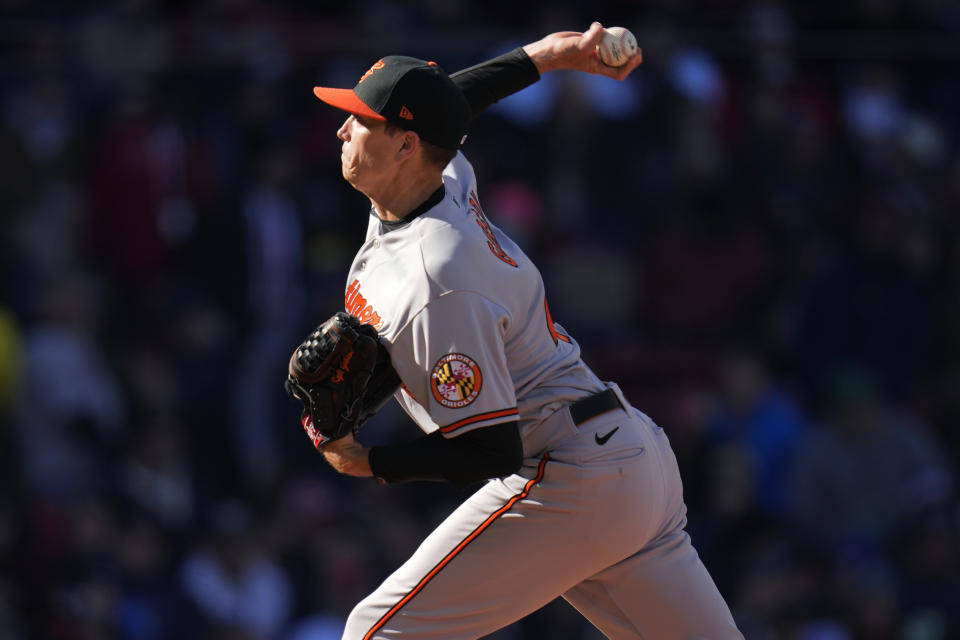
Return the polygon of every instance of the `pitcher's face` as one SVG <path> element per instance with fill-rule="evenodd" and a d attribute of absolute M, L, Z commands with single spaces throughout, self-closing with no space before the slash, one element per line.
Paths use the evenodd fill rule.
<path fill-rule="evenodd" d="M 375 185 L 388 179 L 396 156 L 397 146 L 396 136 L 386 132 L 386 123 L 363 116 L 350 115 L 337 132 L 337 136 L 342 142 L 341 155 L 342 175 L 354 188 L 370 196 Z"/>

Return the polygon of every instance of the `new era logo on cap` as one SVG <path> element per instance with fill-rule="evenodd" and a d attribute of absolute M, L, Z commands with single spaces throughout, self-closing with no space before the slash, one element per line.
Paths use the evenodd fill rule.
<path fill-rule="evenodd" d="M 392 123 L 408 130 L 415 131 L 423 140 L 447 149 L 457 149 L 464 139 L 471 115 L 470 106 L 456 85 L 436 63 L 403 56 L 387 56 L 376 62 L 362 77 L 353 90 L 322 87 L 314 87 L 314 94 L 325 102 L 350 113 Z"/>

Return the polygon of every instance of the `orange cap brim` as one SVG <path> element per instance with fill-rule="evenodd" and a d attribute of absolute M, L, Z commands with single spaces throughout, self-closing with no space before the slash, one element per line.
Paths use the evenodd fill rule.
<path fill-rule="evenodd" d="M 353 114 L 369 117 L 376 120 L 385 121 L 385 117 L 379 114 L 363 102 L 352 89 L 333 88 L 321 87 L 314 87 L 314 93 L 317 98 L 332 106 Z"/>

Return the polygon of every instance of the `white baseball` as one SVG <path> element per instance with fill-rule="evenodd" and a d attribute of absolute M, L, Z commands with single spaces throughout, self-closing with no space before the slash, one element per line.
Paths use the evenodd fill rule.
<path fill-rule="evenodd" d="M 615 26 L 605 29 L 604 37 L 597 48 L 602 61 L 609 66 L 618 67 L 623 65 L 637 53 L 637 43 L 633 34 L 624 27 Z"/>

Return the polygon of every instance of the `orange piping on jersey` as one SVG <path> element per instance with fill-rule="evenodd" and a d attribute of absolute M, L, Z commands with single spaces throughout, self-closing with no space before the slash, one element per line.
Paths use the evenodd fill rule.
<path fill-rule="evenodd" d="M 518 408 L 514 408 L 501 410 L 479 414 L 460 420 L 449 425 L 440 427 L 440 431 L 446 434 L 468 425 L 485 420 L 509 416 L 514 415 L 518 415 Z"/>
<path fill-rule="evenodd" d="M 364 635 L 363 640 L 370 640 L 376 632 L 382 628 L 392 617 L 416 595 L 445 567 L 466 547 L 472 542 L 498 518 L 513 507 L 517 502 L 526 498 L 533 486 L 543 479 L 546 464 L 550 459 L 549 453 L 545 453 L 539 464 L 536 476 L 526 482 L 521 492 L 515 495 L 496 511 L 489 516 L 475 529 L 440 561 L 434 568 L 423 577 L 417 585 L 379 619 L 371 629 Z"/>
<path fill-rule="evenodd" d="M 569 343 L 571 342 L 569 337 L 558 332 L 557 331 L 552 318 L 547 302 L 545 297 L 544 304 L 548 330 L 556 346 L 560 340 Z"/>

